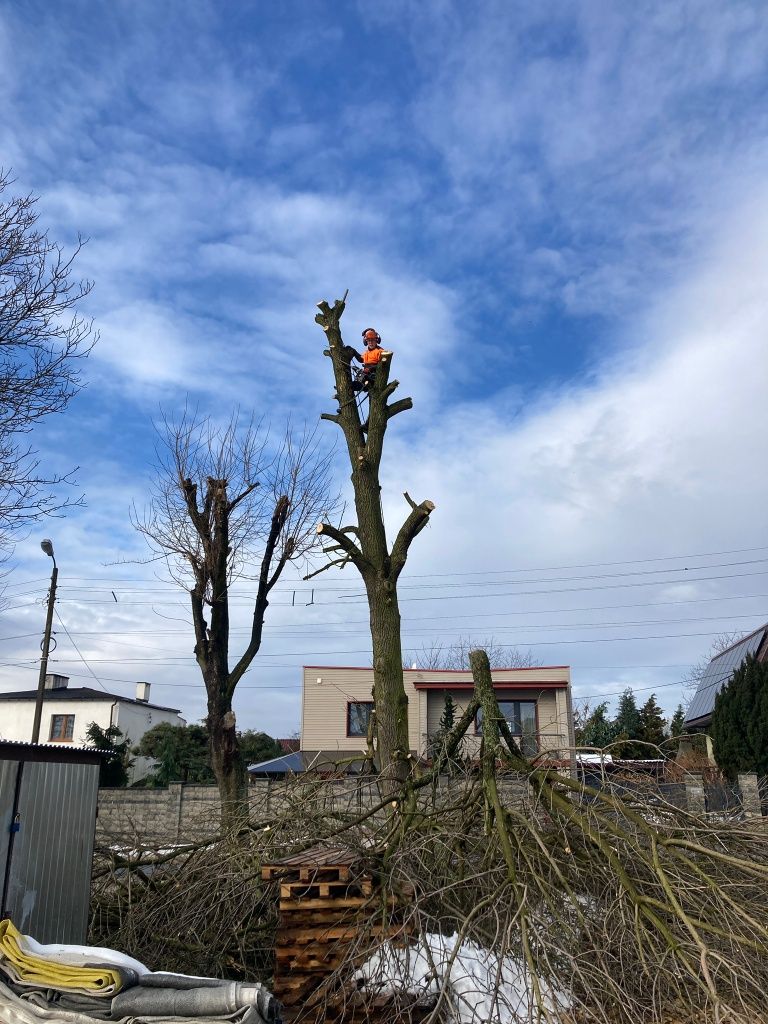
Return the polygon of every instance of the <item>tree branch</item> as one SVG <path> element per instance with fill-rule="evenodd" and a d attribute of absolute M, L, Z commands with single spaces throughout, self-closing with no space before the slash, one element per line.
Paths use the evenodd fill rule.
<path fill-rule="evenodd" d="M 387 406 L 386 409 L 387 418 L 390 419 L 401 412 L 412 409 L 413 403 L 411 398 L 407 397 L 399 400 L 398 401 Z"/>
<path fill-rule="evenodd" d="M 318 534 L 329 536 L 341 550 L 345 551 L 356 565 L 365 561 L 361 551 L 355 543 L 348 537 L 344 531 L 326 523 L 319 523 L 316 529 Z"/>
<path fill-rule="evenodd" d="M 347 554 L 342 557 L 330 561 L 318 569 L 311 573 L 301 578 L 305 581 L 308 581 L 335 566 L 339 566 L 342 568 L 352 560 L 350 555 Z"/>
<path fill-rule="evenodd" d="M 254 491 L 259 485 L 258 481 L 252 483 L 245 489 L 234 499 L 229 504 L 227 509 L 228 513 L 232 512 L 238 504 Z"/>
<path fill-rule="evenodd" d="M 405 564 L 409 547 L 413 540 L 427 524 L 430 516 L 435 507 L 433 502 L 426 500 L 417 506 L 406 493 L 406 498 L 411 505 L 412 510 L 400 529 L 393 546 L 391 559 L 393 576 L 396 580 Z"/>
<path fill-rule="evenodd" d="M 268 606 L 268 594 L 277 581 L 292 553 L 293 545 L 289 539 L 274 571 L 270 578 L 270 569 L 276 546 L 285 523 L 290 505 L 288 498 L 284 494 L 277 501 L 272 518 L 269 533 L 266 541 L 261 563 L 257 594 L 255 602 L 250 640 L 248 646 L 229 676 L 227 682 L 227 690 L 231 699 L 238 682 L 250 665 L 259 649 L 261 643 L 265 613 Z"/>

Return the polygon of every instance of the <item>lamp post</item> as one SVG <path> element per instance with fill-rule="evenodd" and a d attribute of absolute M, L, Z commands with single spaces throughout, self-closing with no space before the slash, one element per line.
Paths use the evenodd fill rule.
<path fill-rule="evenodd" d="M 49 592 L 45 630 L 42 648 L 42 654 L 36 699 L 32 737 L 32 743 L 38 743 L 41 723 L 45 685 L 50 644 L 58 570 L 55 560 L 53 546 L 50 539 L 44 539 L 41 543 L 41 547 L 45 554 L 53 559 L 53 567 Z"/>

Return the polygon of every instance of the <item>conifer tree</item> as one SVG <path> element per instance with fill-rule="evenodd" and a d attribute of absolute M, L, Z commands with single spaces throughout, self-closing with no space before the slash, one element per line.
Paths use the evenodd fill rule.
<path fill-rule="evenodd" d="M 711 728 L 715 757 L 719 767 L 728 777 L 733 778 L 739 773 L 756 773 L 761 776 L 768 775 L 768 662 L 758 662 L 753 655 L 749 655 L 734 673 L 730 681 L 716 697 Z"/>
<path fill-rule="evenodd" d="M 617 747 L 615 752 L 617 756 L 629 759 L 643 757 L 642 748 L 637 747 L 634 741 L 640 738 L 640 714 L 633 691 L 628 686 L 619 699 L 616 718 L 614 720 L 614 739 L 624 741 Z"/>
<path fill-rule="evenodd" d="M 645 743 L 659 747 L 665 741 L 665 721 L 662 710 L 657 701 L 655 694 L 651 695 L 640 710 L 639 717 L 639 731 L 637 739 Z M 655 756 L 652 750 L 640 748 L 639 757 L 651 758 Z"/>
<path fill-rule="evenodd" d="M 613 741 L 615 733 L 614 723 L 607 717 L 608 702 L 603 702 L 595 707 L 594 711 L 589 714 L 581 726 L 577 728 L 575 737 L 577 746 L 603 748 L 607 746 Z"/>
<path fill-rule="evenodd" d="M 673 737 L 677 737 L 684 734 L 685 730 L 685 712 L 682 704 L 679 704 L 670 722 L 670 735 Z"/>

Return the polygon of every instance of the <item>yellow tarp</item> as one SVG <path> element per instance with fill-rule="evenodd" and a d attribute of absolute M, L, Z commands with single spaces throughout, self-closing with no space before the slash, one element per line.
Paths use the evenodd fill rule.
<path fill-rule="evenodd" d="M 122 986 L 122 980 L 118 969 L 105 965 L 91 967 L 64 963 L 31 953 L 25 946 L 24 937 L 9 920 L 0 920 L 0 961 L 6 961 L 22 984 L 66 990 L 78 990 L 97 995 L 118 992 Z"/>

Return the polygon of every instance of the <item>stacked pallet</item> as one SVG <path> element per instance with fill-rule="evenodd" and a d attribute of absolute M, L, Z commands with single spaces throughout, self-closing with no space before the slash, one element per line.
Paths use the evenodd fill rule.
<path fill-rule="evenodd" d="M 285 1007 L 285 1018 L 332 1020 L 342 1017 L 351 1023 L 357 1015 L 351 1004 L 357 1002 L 356 997 L 344 991 L 343 986 L 329 984 L 329 976 L 342 965 L 351 969 L 364 960 L 375 941 L 402 935 L 394 901 L 383 897 L 359 855 L 348 849 L 330 847 L 316 847 L 262 868 L 262 880 L 279 885 L 280 922 L 277 937 L 273 992 Z"/>

